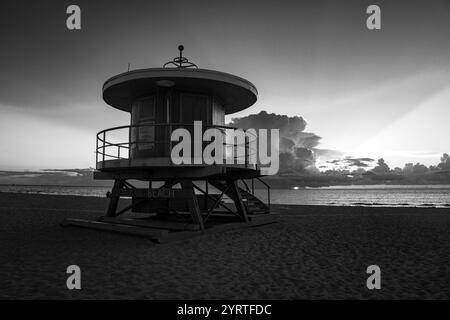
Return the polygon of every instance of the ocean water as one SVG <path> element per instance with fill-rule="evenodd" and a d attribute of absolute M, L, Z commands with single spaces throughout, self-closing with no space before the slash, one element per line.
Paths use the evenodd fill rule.
<path fill-rule="evenodd" d="M 399 207 L 441 207 L 450 208 L 450 185 L 413 185 L 409 186 L 399 185 L 363 185 L 359 186 L 341 186 L 314 188 L 309 188 L 294 190 L 271 190 L 271 202 L 275 204 L 289 204 L 351 206 L 376 206 Z M 267 193 L 262 190 L 258 190 L 257 195 L 264 200 L 267 199 Z"/>
<path fill-rule="evenodd" d="M 359 186 L 336 186 L 316 188 L 303 188 L 295 190 L 283 189 L 271 189 L 271 204 L 280 204 L 353 206 L 426 207 L 439 207 L 450 208 L 450 185 L 363 185 Z M 12 192 L 42 194 L 73 195 L 103 197 L 110 188 L 104 187 L 49 186 L 0 185 L 0 192 Z M 254 194 L 267 203 L 267 190 L 263 189 L 257 189 Z"/>

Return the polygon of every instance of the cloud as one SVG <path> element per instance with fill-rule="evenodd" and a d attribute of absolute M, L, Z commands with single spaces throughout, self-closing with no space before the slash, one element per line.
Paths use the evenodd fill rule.
<path fill-rule="evenodd" d="M 326 149 L 313 148 L 313 150 L 317 157 L 321 159 L 319 160 L 325 161 L 342 158 L 345 154 L 345 152 L 339 151 L 338 150 Z"/>
<path fill-rule="evenodd" d="M 364 168 L 368 168 L 372 166 L 372 162 L 376 161 L 372 158 L 364 157 L 359 158 L 351 157 L 348 156 L 340 159 L 329 160 L 325 162 L 334 166 L 333 167 L 341 169 L 353 169 Z M 329 166 L 325 166 L 323 167 L 327 167 Z"/>
<path fill-rule="evenodd" d="M 93 168 L 88 168 L 86 169 L 50 169 L 31 171 L 0 171 L 0 184 L 19 185 L 48 185 L 71 186 L 108 186 L 112 184 L 108 181 L 96 180 L 93 179 Z"/>
<path fill-rule="evenodd" d="M 307 123 L 303 117 L 299 116 L 290 117 L 286 115 L 280 115 L 273 113 L 269 113 L 262 111 L 258 114 L 253 114 L 245 117 L 232 119 L 230 125 L 236 127 L 241 128 L 245 130 L 250 128 L 257 129 L 279 129 L 280 137 L 280 171 L 287 170 L 295 170 L 296 172 L 313 171 L 318 171 L 315 166 L 316 160 L 316 150 L 321 150 L 316 148 L 320 143 L 321 137 L 313 133 L 303 131 L 306 129 Z M 318 151 L 323 155 L 327 152 Z"/>

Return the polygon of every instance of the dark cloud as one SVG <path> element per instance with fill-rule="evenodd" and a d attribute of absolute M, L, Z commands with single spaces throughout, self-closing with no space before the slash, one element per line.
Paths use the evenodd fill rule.
<path fill-rule="evenodd" d="M 334 165 L 341 168 L 342 169 L 361 169 L 371 167 L 372 164 L 375 160 L 371 158 L 367 158 L 365 157 L 361 158 L 349 157 L 344 157 L 346 158 L 337 159 L 326 161 L 326 162 Z"/>
<path fill-rule="evenodd" d="M 233 118 L 230 124 L 232 126 L 241 128 L 245 130 L 250 128 L 259 129 L 279 129 L 280 137 L 280 171 L 292 169 L 298 172 L 317 170 L 315 166 L 316 158 L 314 148 L 320 144 L 321 137 L 313 133 L 304 131 L 306 127 L 307 123 L 303 117 L 299 116 L 290 117 L 285 115 L 280 115 L 273 113 L 269 113 L 262 111 L 258 114 L 254 114 L 240 118 Z"/>
<path fill-rule="evenodd" d="M 352 166 L 354 166 L 362 168 L 366 168 L 370 166 L 370 165 L 364 162 L 357 159 L 352 159 L 352 160 L 347 162 L 350 163 L 347 165 Z"/>
<path fill-rule="evenodd" d="M 283 135 L 292 137 L 294 135 L 301 132 L 305 129 L 307 124 L 303 117 L 297 116 L 291 117 L 284 115 L 278 115 L 274 113 L 270 113 L 270 114 L 265 111 L 262 111 L 258 114 L 253 114 L 245 117 L 239 118 L 232 118 L 230 125 L 239 127 L 245 129 L 251 128 L 260 129 L 280 129 L 280 136 Z"/>
<path fill-rule="evenodd" d="M 306 148 L 312 149 L 313 148 L 318 146 L 320 142 L 321 138 L 321 137 L 313 133 L 309 132 L 301 132 L 297 134 L 297 145 L 300 145 Z"/>
<path fill-rule="evenodd" d="M 295 143 L 290 139 L 285 137 L 280 137 L 280 152 L 292 152 L 294 147 L 295 147 Z"/>

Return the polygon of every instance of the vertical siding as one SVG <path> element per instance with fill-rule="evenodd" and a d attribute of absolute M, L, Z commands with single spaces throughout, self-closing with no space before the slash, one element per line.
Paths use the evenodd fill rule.
<path fill-rule="evenodd" d="M 225 113 L 223 108 L 221 104 L 215 99 L 213 99 L 212 112 L 212 124 L 215 125 L 224 125 L 225 123 Z"/>

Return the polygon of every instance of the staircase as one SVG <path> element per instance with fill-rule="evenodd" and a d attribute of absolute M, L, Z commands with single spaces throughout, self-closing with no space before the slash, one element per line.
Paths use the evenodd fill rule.
<path fill-rule="evenodd" d="M 255 215 L 266 214 L 270 213 L 269 207 L 262 201 L 255 196 L 249 191 L 245 190 L 244 188 L 238 187 L 240 193 L 245 207 L 249 216 Z M 211 184 L 219 190 L 223 192 L 228 196 L 231 196 L 226 191 L 227 187 L 224 183 L 217 181 L 210 181 Z"/>
<path fill-rule="evenodd" d="M 251 215 L 266 214 L 270 212 L 268 206 L 263 202 L 255 196 L 246 190 L 242 188 L 239 188 L 239 190 L 248 214 Z"/>

